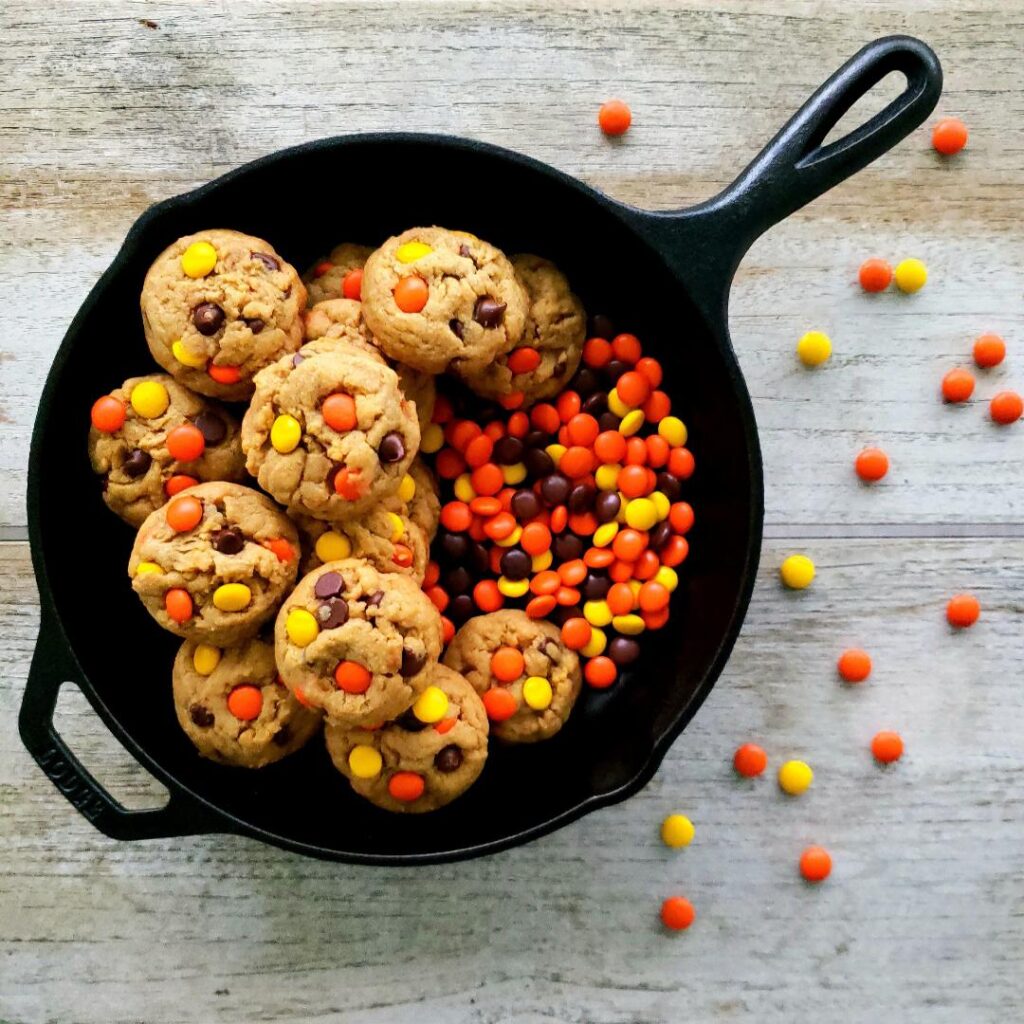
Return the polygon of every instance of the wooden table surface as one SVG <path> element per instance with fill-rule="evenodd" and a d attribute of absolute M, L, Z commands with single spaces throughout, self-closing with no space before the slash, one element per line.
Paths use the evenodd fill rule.
<path fill-rule="evenodd" d="M 0 77 L 0 270 L 7 324 L 0 337 L 0 913 L 0 1019 L 17 1022 L 338 1021 L 383 1022 L 883 1021 L 971 1024 L 1019 1019 L 1024 987 L 1024 711 L 1022 607 L 1024 588 L 1024 424 L 1000 430 L 989 421 L 984 399 L 1002 386 L 1024 387 L 1024 93 L 1021 78 L 1024 8 L 1004 0 L 832 3 L 816 0 L 665 3 L 130 3 L 114 0 L 59 5 L 7 0 L 0 10 L 5 72 Z M 827 75 L 870 38 L 893 32 L 915 33 L 937 48 L 947 79 L 938 113 L 962 115 L 972 130 L 968 151 L 948 162 L 931 151 L 926 130 L 759 240 L 741 266 L 732 295 L 731 329 L 760 423 L 767 481 L 766 540 L 758 585 L 737 650 L 710 698 L 643 793 L 533 844 L 482 861 L 416 870 L 362 869 L 308 860 L 232 836 L 119 844 L 96 833 L 51 786 L 19 744 L 15 719 L 39 620 L 23 502 L 29 436 L 40 388 L 65 327 L 136 217 L 150 204 L 268 151 L 319 136 L 370 129 L 439 130 L 487 140 L 525 151 L 634 204 L 671 210 L 720 190 Z M 129 807 L 157 804 L 161 791 L 104 732 L 79 693 L 66 686 L 58 722 L 75 750 Z M 732 749 L 747 738 L 763 743 L 774 765 L 794 755 L 816 767 L 815 787 L 799 801 L 783 798 L 770 778 L 740 783 L 729 770 Z M 988 329 L 1005 333 L 1011 352 L 1005 366 L 980 374 L 976 399 L 964 408 L 945 408 L 936 395 L 945 369 L 968 361 L 972 337 Z M 857 264 L 868 255 L 923 257 L 932 276 L 921 294 L 866 297 L 854 284 Z M 593 127 L 597 103 L 617 93 L 632 103 L 636 124 L 621 144 L 608 143 Z M 877 671 L 864 687 L 843 689 L 833 671 L 838 650 L 856 644 L 871 648 Z M 776 565 L 797 549 L 816 559 L 820 576 L 809 592 L 782 593 Z M 985 608 L 975 629 L 953 635 L 942 618 L 946 597 L 969 588 Z M 888 449 L 893 470 L 877 487 L 857 485 L 851 459 L 870 441 Z M 689 933 L 666 936 L 656 921 L 661 898 L 685 892 L 699 914 Z M 812 373 L 794 359 L 795 339 L 810 327 L 830 332 L 836 354 Z M 830 881 L 812 889 L 795 872 L 802 846 L 824 843 L 836 863 Z M 697 823 L 693 846 L 671 853 L 656 840 L 661 816 L 678 809 Z M 867 751 L 878 728 L 900 729 L 908 746 L 902 763 L 880 771 Z M 297 182 L 300 216 L 351 196 L 304 197 Z"/>

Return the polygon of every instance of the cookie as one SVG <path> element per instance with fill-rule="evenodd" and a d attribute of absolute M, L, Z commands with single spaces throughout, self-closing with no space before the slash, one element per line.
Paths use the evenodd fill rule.
<path fill-rule="evenodd" d="M 419 447 L 420 433 L 414 410 L 401 394 L 396 374 L 387 366 L 343 341 L 332 341 L 329 347 L 286 356 L 257 375 L 255 394 L 242 422 L 242 445 L 247 457 L 247 468 L 264 489 L 291 512 L 336 522 L 359 517 L 396 492 Z"/>
<path fill-rule="evenodd" d="M 246 399 L 253 392 L 253 376 L 285 353 L 297 350 L 302 342 L 302 314 L 306 301 L 306 290 L 293 267 L 284 261 L 266 241 L 231 230 L 215 229 L 180 238 L 159 255 L 147 273 L 140 298 L 145 337 L 155 361 L 185 385 L 202 394 L 234 401 Z"/>
<path fill-rule="evenodd" d="M 328 256 L 314 264 L 302 277 L 308 292 L 308 304 L 312 306 L 325 300 L 343 297 L 358 299 L 361 285 L 361 275 L 354 275 L 349 280 L 346 288 L 346 277 L 353 271 L 361 271 L 369 255 L 373 251 L 372 247 L 348 243 L 344 243 L 334 248 Z"/>
<path fill-rule="evenodd" d="M 403 480 L 396 495 L 386 501 L 385 505 L 395 511 L 405 512 L 413 523 L 423 531 L 429 545 L 437 534 L 441 507 L 437 481 L 433 473 L 419 455 L 412 463 L 406 478 Z M 401 507 L 393 507 L 400 503 Z"/>
<path fill-rule="evenodd" d="M 219 406 L 192 393 L 168 375 L 152 374 L 131 378 L 97 402 L 88 440 L 89 457 L 94 472 L 103 477 L 103 499 L 109 508 L 134 527 L 140 526 L 146 517 L 178 491 L 202 481 L 237 481 L 246 477 L 238 422 Z"/>
<path fill-rule="evenodd" d="M 279 760 L 301 748 L 319 728 L 321 717 L 318 712 L 304 708 L 278 679 L 272 644 L 260 639 L 252 639 L 237 646 L 223 648 L 187 641 L 179 649 L 173 665 L 173 693 L 176 715 L 182 728 L 202 756 L 219 762 L 242 767 L 258 768 Z"/>
<path fill-rule="evenodd" d="M 456 633 L 445 653 L 444 664 L 462 674 L 482 697 L 490 718 L 492 735 L 509 742 L 534 742 L 549 738 L 559 731 L 567 719 L 580 692 L 582 679 L 578 656 L 562 643 L 559 630 L 550 622 L 530 618 L 521 610 L 502 610 L 469 619 Z"/>
<path fill-rule="evenodd" d="M 511 256 L 511 262 L 529 297 L 529 307 L 523 336 L 515 348 L 496 357 L 492 363 L 479 372 L 463 376 L 468 386 L 479 395 L 496 400 L 510 396 L 522 396 L 518 404 L 529 404 L 555 395 L 564 387 L 579 366 L 586 333 L 586 316 L 581 302 L 572 292 L 564 275 L 549 261 L 530 254 Z"/>
<path fill-rule="evenodd" d="M 424 669 L 439 656 L 441 645 L 440 613 L 410 577 L 392 573 L 380 573 L 364 560 L 346 559 L 326 564 L 303 578 L 281 608 L 275 626 L 276 658 L 281 677 L 300 701 L 325 710 L 329 717 L 349 725 L 376 725 L 392 719 L 408 708 L 427 684 Z"/>
<path fill-rule="evenodd" d="M 331 339 L 347 341 L 373 357 L 386 362 L 385 357 L 375 343 L 362 317 L 360 303 L 347 299 L 332 299 L 320 302 L 307 311 L 305 322 L 305 336 L 307 343 L 321 342 L 313 345 L 309 351 L 321 351 L 328 347 Z M 436 399 L 434 376 L 413 369 L 400 363 L 394 363 L 393 368 L 398 375 L 400 388 L 405 398 L 414 403 L 421 433 L 430 425 Z"/>
<path fill-rule="evenodd" d="M 369 257 L 365 266 L 362 287 L 363 316 L 378 345 L 390 358 L 433 375 L 450 368 L 461 373 L 481 372 L 496 356 L 513 348 L 522 337 L 528 304 L 527 295 L 507 258 L 496 248 L 472 235 L 432 227 L 414 228 L 388 240 Z"/>
<path fill-rule="evenodd" d="M 220 645 L 233 645 L 256 634 L 262 624 L 272 617 L 296 578 L 299 558 L 298 536 L 294 525 L 265 495 L 237 483 L 209 482 L 184 490 L 144 520 L 136 538 L 128 565 L 133 588 L 153 618 L 166 629 L 184 638 Z"/>
<path fill-rule="evenodd" d="M 395 720 L 375 730 L 354 728 L 328 721 L 325 731 L 326 747 L 337 769 L 348 778 L 354 791 L 382 809 L 398 812 L 429 812 L 447 804 L 466 791 L 480 775 L 487 757 L 488 720 L 483 704 L 471 685 L 461 675 L 436 663 L 423 671 L 429 685 L 414 705 Z"/>
<path fill-rule="evenodd" d="M 299 571 L 305 575 L 327 562 L 352 557 L 366 560 L 380 572 L 395 572 L 410 576 L 418 585 L 422 584 L 429 555 L 429 543 L 423 530 L 410 519 L 404 510 L 394 512 L 380 505 L 360 518 L 335 524 L 305 516 L 295 516 L 294 520 L 299 529 L 303 553 Z"/>

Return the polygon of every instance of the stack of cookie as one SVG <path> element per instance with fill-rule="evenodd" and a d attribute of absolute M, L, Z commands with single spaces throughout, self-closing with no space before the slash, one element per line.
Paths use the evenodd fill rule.
<path fill-rule="evenodd" d="M 553 735 L 567 718 L 581 687 L 580 661 L 552 625 L 511 609 L 469 619 L 454 637 L 443 636 L 441 614 L 422 589 L 440 509 L 436 481 L 418 457 L 421 435 L 431 423 L 437 373 L 453 373 L 477 394 L 511 408 L 558 393 L 579 365 L 585 322 L 582 309 L 555 268 L 534 256 L 507 257 L 475 236 L 434 227 L 409 230 L 376 249 L 342 244 L 303 278 L 264 240 L 229 230 L 211 230 L 177 240 L 158 257 L 146 277 L 141 298 L 144 331 L 151 353 L 167 373 L 130 378 L 94 404 L 88 451 L 108 506 L 138 531 L 128 565 L 132 586 L 157 623 L 184 639 L 172 669 L 178 722 L 201 753 L 223 763 L 253 768 L 269 764 L 300 748 L 325 723 L 327 750 L 355 791 L 380 807 L 397 811 L 432 811 L 465 791 L 484 768 L 489 730 L 507 742 L 533 742 Z M 496 677 L 516 710 L 484 707 Z M 248 403 L 240 420 L 216 401 Z M 247 471 L 262 490 L 243 485 Z"/>

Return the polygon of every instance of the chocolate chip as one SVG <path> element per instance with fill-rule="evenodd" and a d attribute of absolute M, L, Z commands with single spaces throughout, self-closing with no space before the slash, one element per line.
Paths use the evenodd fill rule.
<path fill-rule="evenodd" d="M 458 339 L 462 340 L 464 336 L 464 329 L 462 323 L 457 319 L 452 319 L 449 323 L 449 329 Z"/>
<path fill-rule="evenodd" d="M 426 728 L 428 724 L 417 719 L 411 708 L 404 712 L 394 720 L 394 724 L 405 731 L 415 733 L 420 732 Z"/>
<path fill-rule="evenodd" d="M 204 336 L 210 336 L 216 333 L 224 323 L 225 314 L 222 308 L 214 302 L 204 302 L 195 307 L 192 312 L 192 321 L 197 331 Z"/>
<path fill-rule="evenodd" d="M 494 444 L 492 456 L 495 462 L 502 465 L 514 465 L 522 460 L 524 452 L 524 445 L 520 439 L 510 436 L 503 436 Z"/>
<path fill-rule="evenodd" d="M 214 723 L 215 718 L 212 712 L 207 708 L 200 704 L 192 704 L 189 709 L 190 720 L 197 726 L 201 728 L 207 728 Z"/>
<path fill-rule="evenodd" d="M 608 656 L 616 665 L 623 666 L 633 663 L 640 655 L 640 645 L 634 640 L 622 637 L 616 637 L 608 644 Z"/>
<path fill-rule="evenodd" d="M 607 395 L 600 391 L 590 395 L 584 399 L 581 405 L 581 411 L 593 416 L 598 417 L 607 411 Z"/>
<path fill-rule="evenodd" d="M 300 354 L 296 353 L 292 358 L 292 364 L 293 368 L 297 368 L 304 360 L 305 357 Z"/>
<path fill-rule="evenodd" d="M 597 491 L 593 485 L 586 483 L 582 483 L 572 487 L 567 500 L 567 504 L 570 511 L 576 513 L 588 512 L 593 506 Z"/>
<path fill-rule="evenodd" d="M 229 555 L 239 554 L 243 549 L 246 541 L 240 529 L 233 527 L 227 527 L 214 532 L 211 537 L 211 543 L 218 552 Z"/>
<path fill-rule="evenodd" d="M 662 472 L 657 475 L 657 489 L 664 493 L 670 502 L 675 502 L 680 498 L 682 491 L 682 487 L 680 479 L 671 473 L 666 472 Z"/>
<path fill-rule="evenodd" d="M 250 252 L 252 258 L 257 260 L 263 264 L 268 271 L 276 271 L 280 269 L 280 264 L 279 260 L 267 253 L 261 252 Z"/>
<path fill-rule="evenodd" d="M 657 524 L 649 534 L 649 547 L 654 551 L 660 550 L 668 540 L 672 532 L 670 525 L 666 520 Z"/>
<path fill-rule="evenodd" d="M 489 296 L 485 296 L 478 299 L 475 305 L 473 317 L 476 322 L 486 329 L 495 328 L 502 324 L 507 304 Z"/>
<path fill-rule="evenodd" d="M 329 494 L 336 494 L 335 483 L 335 479 L 340 471 L 344 468 L 341 464 L 336 464 L 331 467 L 326 476 L 325 480 L 325 484 Z"/>
<path fill-rule="evenodd" d="M 548 507 L 554 507 L 565 503 L 571 489 L 570 481 L 564 476 L 558 473 L 552 473 L 541 480 L 541 495 Z"/>
<path fill-rule="evenodd" d="M 567 368 L 567 363 L 564 358 L 561 358 L 552 369 L 552 376 L 557 379 L 562 377 L 565 375 Z"/>
<path fill-rule="evenodd" d="M 249 328 L 253 334 L 258 334 L 265 328 L 265 323 L 263 319 L 259 318 L 244 318 L 244 322 Z"/>
<path fill-rule="evenodd" d="M 291 731 L 287 725 L 282 725 L 280 729 L 273 735 L 271 742 L 278 747 L 285 747 L 291 738 Z"/>
<path fill-rule="evenodd" d="M 475 604 L 471 595 L 467 593 L 463 593 L 453 597 L 446 610 L 445 614 L 455 622 L 460 624 L 477 613 Z"/>
<path fill-rule="evenodd" d="M 457 745 L 451 744 L 441 749 L 435 756 L 434 761 L 435 766 L 440 772 L 449 773 L 456 771 L 461 765 L 463 760 L 463 756 L 460 748 Z"/>
<path fill-rule="evenodd" d="M 613 384 L 618 381 L 616 380 L 631 368 L 628 364 L 619 360 L 613 359 L 605 366 L 604 370 L 606 375 Z"/>
<path fill-rule="evenodd" d="M 615 336 L 615 331 L 613 323 L 610 318 L 603 314 L 596 314 L 591 319 L 590 331 L 591 335 L 602 338 L 609 341 Z"/>
<path fill-rule="evenodd" d="M 550 455 L 541 448 L 528 448 L 524 455 L 523 460 L 529 474 L 535 478 L 545 476 L 554 470 L 554 462 Z"/>
<path fill-rule="evenodd" d="M 444 554 L 453 561 L 458 561 L 464 558 L 468 552 L 470 543 L 469 538 L 465 535 L 445 532 L 441 539 L 441 548 Z"/>
<path fill-rule="evenodd" d="M 549 436 L 544 430 L 534 429 L 528 432 L 522 440 L 527 449 L 543 449 L 549 442 Z"/>
<path fill-rule="evenodd" d="M 149 453 L 141 449 L 133 449 L 126 457 L 121 467 L 123 472 L 130 478 L 136 478 L 146 473 L 152 462 L 152 458 Z"/>
<path fill-rule="evenodd" d="M 221 443 L 227 435 L 227 425 L 223 418 L 214 412 L 202 411 L 193 419 L 193 423 L 202 433 L 206 445 L 215 446 Z"/>
<path fill-rule="evenodd" d="M 598 417 L 599 427 L 600 431 L 616 430 L 620 422 L 620 418 L 611 412 L 604 412 Z"/>
<path fill-rule="evenodd" d="M 461 243 L 459 249 L 459 255 L 466 258 L 471 258 L 471 251 L 466 243 Z"/>
<path fill-rule="evenodd" d="M 380 606 L 385 596 L 384 591 L 376 591 L 364 600 L 367 608 L 376 608 Z"/>
<path fill-rule="evenodd" d="M 584 549 L 583 540 L 574 534 L 566 533 L 555 537 L 552 550 L 557 561 L 572 561 L 581 557 Z"/>
<path fill-rule="evenodd" d="M 418 652 L 409 648 L 404 648 L 402 653 L 401 670 L 401 675 L 405 678 L 413 677 L 420 673 L 427 664 L 427 656 L 425 652 Z"/>
<path fill-rule="evenodd" d="M 601 382 L 596 373 L 587 367 L 582 367 L 574 377 L 572 387 L 578 393 L 584 398 L 592 395 L 600 390 L 602 386 Z"/>
<path fill-rule="evenodd" d="M 510 548 L 503 553 L 500 560 L 501 571 L 504 576 L 513 581 L 525 579 L 530 574 L 532 567 L 532 558 L 524 551 L 517 548 Z"/>
<path fill-rule="evenodd" d="M 478 542 L 473 544 L 469 551 L 469 560 L 472 570 L 478 573 L 484 573 L 489 571 L 489 555 L 488 550 L 483 544 Z"/>
<path fill-rule="evenodd" d="M 342 576 L 337 572 L 333 571 L 329 571 L 322 574 L 316 581 L 314 587 L 315 596 L 320 599 L 325 599 L 340 595 L 344 589 L 344 581 Z"/>
<path fill-rule="evenodd" d="M 383 437 L 378 448 L 378 459 L 385 464 L 398 462 L 405 457 L 406 451 L 402 436 L 392 431 Z"/>
<path fill-rule="evenodd" d="M 621 501 L 617 494 L 612 492 L 603 492 L 596 498 L 595 505 L 595 515 L 600 523 L 605 523 L 610 522 L 615 519 L 618 514 L 621 505 Z"/>
<path fill-rule="evenodd" d="M 471 589 L 473 585 L 473 578 L 468 569 L 463 566 L 457 566 L 449 571 L 445 577 L 446 588 L 452 596 L 465 593 Z"/>
<path fill-rule="evenodd" d="M 611 586 L 611 581 L 606 576 L 589 573 L 582 585 L 582 592 L 585 599 L 589 601 L 594 600 L 601 600 L 605 598 Z"/>
<path fill-rule="evenodd" d="M 511 510 L 514 516 L 521 522 L 529 521 L 541 512 L 541 504 L 533 490 L 521 489 L 514 494 L 511 503 Z"/>
<path fill-rule="evenodd" d="M 331 597 L 324 601 L 317 607 L 316 616 L 322 629 L 332 629 L 339 628 L 347 622 L 349 615 L 348 603 L 341 597 Z"/>

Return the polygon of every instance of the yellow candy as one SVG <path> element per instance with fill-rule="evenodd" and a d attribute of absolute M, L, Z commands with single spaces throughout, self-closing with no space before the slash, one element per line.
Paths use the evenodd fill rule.
<path fill-rule="evenodd" d="M 785 559 L 780 568 L 780 574 L 783 584 L 792 589 L 803 589 L 809 586 L 815 577 L 815 567 L 813 561 L 804 555 L 792 555 Z"/>
<path fill-rule="evenodd" d="M 614 521 L 620 524 L 625 524 L 626 520 L 626 506 L 632 499 L 628 498 L 623 492 L 619 491 L 618 495 L 620 502 L 619 510 Z"/>
<path fill-rule="evenodd" d="M 527 472 L 526 466 L 522 463 L 501 466 L 501 470 L 505 484 L 510 485 L 515 485 L 520 483 L 526 478 Z"/>
<path fill-rule="evenodd" d="M 400 516 L 393 512 L 387 512 L 392 529 L 390 539 L 392 543 L 399 541 L 405 533 L 403 521 Z"/>
<path fill-rule="evenodd" d="M 136 575 L 155 574 L 162 574 L 163 570 L 161 566 L 156 563 L 148 561 L 141 561 L 136 568 Z"/>
<path fill-rule="evenodd" d="M 500 547 L 511 547 L 518 543 L 522 535 L 522 527 L 517 525 L 513 531 L 508 537 L 493 542 Z"/>
<path fill-rule="evenodd" d="M 806 791 L 813 782 L 813 771 L 805 762 L 792 760 L 784 763 L 780 768 L 778 774 L 778 780 L 780 788 L 789 795 L 799 795 Z"/>
<path fill-rule="evenodd" d="M 185 366 L 192 368 L 203 368 L 206 364 L 207 358 L 205 353 L 197 354 L 188 349 L 181 340 L 177 340 L 172 343 L 171 348 L 172 354 L 177 362 Z"/>
<path fill-rule="evenodd" d="M 282 414 L 277 416 L 272 425 L 270 435 L 271 444 L 277 452 L 284 454 L 290 453 L 299 445 L 302 435 L 302 428 L 298 420 L 287 414 Z"/>
<path fill-rule="evenodd" d="M 352 547 L 349 538 L 343 534 L 331 530 L 324 533 L 315 541 L 315 553 L 321 562 L 329 562 L 350 557 Z"/>
<path fill-rule="evenodd" d="M 658 521 L 662 521 L 668 517 L 670 510 L 671 504 L 667 496 L 663 492 L 655 491 L 649 496 L 655 507 Z"/>
<path fill-rule="evenodd" d="M 628 584 L 633 594 L 634 602 L 634 606 L 638 603 L 637 599 L 642 585 L 640 581 L 635 579 L 629 579 Z"/>
<path fill-rule="evenodd" d="M 444 446 L 444 436 L 443 429 L 439 424 L 431 423 L 422 434 L 420 447 L 423 452 L 430 454 L 438 452 Z"/>
<path fill-rule="evenodd" d="M 616 488 L 618 476 L 622 468 L 621 464 L 603 464 L 596 469 L 595 474 L 595 481 L 599 489 L 604 490 L 612 490 Z"/>
<path fill-rule="evenodd" d="M 529 591 L 529 581 L 526 579 L 515 581 L 510 580 L 504 576 L 500 576 L 497 582 L 497 586 L 500 593 L 507 597 L 516 598 L 524 596 Z"/>
<path fill-rule="evenodd" d="M 566 447 L 557 443 L 553 443 L 545 447 L 545 452 L 549 455 L 557 467 L 566 450 Z"/>
<path fill-rule="evenodd" d="M 678 587 L 678 575 L 675 570 L 667 566 L 661 566 L 655 575 L 654 580 L 665 587 L 668 591 L 672 592 Z"/>
<path fill-rule="evenodd" d="M 211 243 L 204 241 L 191 243 L 180 257 L 181 266 L 184 273 L 191 278 L 196 279 L 205 277 L 214 269 L 217 259 L 217 251 Z"/>
<path fill-rule="evenodd" d="M 620 397 L 616 388 L 612 388 L 608 394 L 607 401 L 609 410 L 617 416 L 621 418 L 626 416 L 633 408 L 625 403 Z"/>
<path fill-rule="evenodd" d="M 583 610 L 584 617 L 592 626 L 603 627 L 609 625 L 613 619 L 613 614 L 606 600 L 592 600 L 584 603 Z"/>
<path fill-rule="evenodd" d="M 592 540 L 594 546 L 601 548 L 607 547 L 612 543 L 619 529 L 618 523 L 612 521 L 601 525 L 595 530 Z"/>
<path fill-rule="evenodd" d="M 553 555 L 550 549 L 532 557 L 531 571 L 535 573 L 543 571 L 549 568 L 553 561 Z"/>
<path fill-rule="evenodd" d="M 230 583 L 219 586 L 214 592 L 212 600 L 215 607 L 221 611 L 234 612 L 243 610 L 250 604 L 252 597 L 251 589 L 247 585 L 239 583 Z"/>
<path fill-rule="evenodd" d="M 895 283 L 900 290 L 906 293 L 914 293 L 921 289 L 926 282 L 928 274 L 925 264 L 918 259 L 911 258 L 900 261 L 897 265 L 894 272 Z"/>
<path fill-rule="evenodd" d="M 643 411 L 639 409 L 634 409 L 626 414 L 622 419 L 618 429 L 620 434 L 627 437 L 634 435 L 640 430 L 646 420 Z"/>
<path fill-rule="evenodd" d="M 427 687 L 414 703 L 412 709 L 414 715 L 419 721 L 429 724 L 437 722 L 444 718 L 448 710 L 449 702 L 447 695 L 440 687 L 433 685 Z"/>
<path fill-rule="evenodd" d="M 797 344 L 797 356 L 805 366 L 816 366 L 826 361 L 832 353 L 832 343 L 827 335 L 819 331 L 809 331 L 800 338 Z"/>
<path fill-rule="evenodd" d="M 607 645 L 607 634 L 601 629 L 595 626 L 591 629 L 591 635 L 590 639 L 586 645 L 580 649 L 579 653 L 586 657 L 594 657 L 602 654 Z"/>
<path fill-rule="evenodd" d="M 689 818 L 680 814 L 672 814 L 665 818 L 661 827 L 661 839 L 668 847 L 677 848 L 688 846 L 694 838 L 695 830 L 693 825 Z"/>
<path fill-rule="evenodd" d="M 362 779 L 374 778 L 380 774 L 383 764 L 382 756 L 374 747 L 367 745 L 357 745 L 351 751 L 348 757 L 348 764 L 353 776 Z"/>
<path fill-rule="evenodd" d="M 522 695 L 525 702 L 531 709 L 540 711 L 549 707 L 552 701 L 553 695 L 552 687 L 547 679 L 539 676 L 530 676 L 525 680 L 522 690 Z"/>
<path fill-rule="evenodd" d="M 455 497 L 466 503 L 470 502 L 477 496 L 471 482 L 471 477 L 469 473 L 462 473 L 455 481 L 453 486 Z"/>
<path fill-rule="evenodd" d="M 688 438 L 688 431 L 682 420 L 674 416 L 665 416 L 658 422 L 658 433 L 673 447 L 685 445 Z"/>
<path fill-rule="evenodd" d="M 313 615 L 305 609 L 291 609 L 286 619 L 286 631 L 291 642 L 300 647 L 304 647 L 311 643 L 319 635 L 319 626 Z"/>
<path fill-rule="evenodd" d="M 215 670 L 221 659 L 221 649 L 209 644 L 201 643 L 195 647 L 192 660 L 195 671 L 202 676 L 209 676 Z"/>
<path fill-rule="evenodd" d="M 415 481 L 412 476 L 407 473 L 403 477 L 397 493 L 400 500 L 406 503 L 411 502 L 415 496 L 416 490 L 416 486 Z"/>
<path fill-rule="evenodd" d="M 155 418 L 161 416 L 167 410 L 170 399 L 166 388 L 162 383 L 151 381 L 143 381 L 133 388 L 130 397 L 131 404 L 136 413 L 145 418 Z"/>
<path fill-rule="evenodd" d="M 645 531 L 652 529 L 658 521 L 657 508 L 652 500 L 640 497 L 632 499 L 626 506 L 625 515 L 627 525 L 635 529 Z"/>
<path fill-rule="evenodd" d="M 411 263 L 433 252 L 432 247 L 423 242 L 411 241 L 401 245 L 396 251 L 395 256 L 400 263 L 407 264 Z"/>
<path fill-rule="evenodd" d="M 633 614 L 613 616 L 612 625 L 615 630 L 621 634 L 626 635 L 636 635 L 642 633 L 646 627 L 644 621 L 639 615 Z"/>

